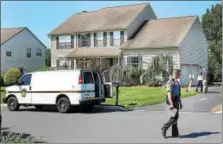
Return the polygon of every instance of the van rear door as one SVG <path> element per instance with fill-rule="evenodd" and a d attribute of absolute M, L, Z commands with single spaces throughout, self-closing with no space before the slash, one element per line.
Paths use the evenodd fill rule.
<path fill-rule="evenodd" d="M 90 100 L 95 98 L 95 86 L 94 82 L 93 73 L 90 71 L 82 71 L 81 77 L 81 81 L 83 81 L 79 84 L 81 84 L 81 99 L 84 100 Z M 79 80 L 80 82 L 80 79 Z"/>
<path fill-rule="evenodd" d="M 112 81 L 110 73 L 108 70 L 107 70 L 102 73 L 104 88 L 104 93 L 106 98 L 112 98 L 113 96 L 113 92 Z"/>

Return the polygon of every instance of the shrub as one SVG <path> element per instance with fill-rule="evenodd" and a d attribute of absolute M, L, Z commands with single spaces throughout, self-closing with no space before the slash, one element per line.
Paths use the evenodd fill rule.
<path fill-rule="evenodd" d="M 47 71 L 51 70 L 50 67 L 43 67 L 37 70 L 38 71 Z"/>
<path fill-rule="evenodd" d="M 143 72 L 143 70 L 139 68 L 129 67 L 123 67 L 125 68 L 121 68 L 119 71 L 119 79 L 122 85 L 125 86 L 133 86 L 140 85 L 140 77 Z"/>
<path fill-rule="evenodd" d="M 3 143 L 37 143 L 40 141 L 31 136 L 26 134 L 15 133 L 9 132 L 3 132 L 1 133 L 0 142 Z"/>
<path fill-rule="evenodd" d="M 4 78 L 4 82 L 7 84 L 15 84 L 18 80 L 22 74 L 21 73 L 19 69 L 13 68 L 11 69 L 10 69 L 5 73 Z"/>
<path fill-rule="evenodd" d="M 3 86 L 4 84 L 4 80 L 3 76 L 0 76 L 0 86 Z"/>

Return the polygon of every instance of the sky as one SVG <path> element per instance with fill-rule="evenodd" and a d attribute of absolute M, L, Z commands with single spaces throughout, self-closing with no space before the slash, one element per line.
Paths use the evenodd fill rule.
<path fill-rule="evenodd" d="M 67 19 L 75 13 L 83 11 L 94 11 L 104 7 L 108 7 L 126 5 L 145 3 L 149 2 L 158 18 L 166 18 L 171 17 L 186 16 L 197 15 L 201 18 L 204 13 L 205 13 L 207 8 L 211 8 L 211 6 L 217 3 L 221 3 L 218 1 L 6 1 L 2 2 L 1 0 L 1 28 L 20 27 L 28 27 L 49 49 L 50 45 L 50 38 L 46 35 Z"/>

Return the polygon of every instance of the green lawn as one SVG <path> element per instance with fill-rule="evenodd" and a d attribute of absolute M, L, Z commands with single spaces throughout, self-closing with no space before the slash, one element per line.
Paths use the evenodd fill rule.
<path fill-rule="evenodd" d="M 138 87 L 120 87 L 119 90 L 119 104 L 128 108 L 131 108 L 139 106 L 149 105 L 161 103 L 165 101 L 166 88 L 154 87 L 150 87 L 140 86 Z M 185 89 L 182 89 L 182 97 L 195 96 L 197 93 L 193 91 L 189 92 L 186 92 Z M 114 105 L 115 103 L 115 97 L 116 99 L 115 95 L 112 99 L 106 99 L 106 103 L 104 104 L 110 104 Z M 1 103 L 4 96 L 4 92 L 1 92 Z M 4 90 L 4 88 L 0 88 L 3 90 Z"/>
<path fill-rule="evenodd" d="M 120 87 L 119 90 L 119 105 L 126 106 L 124 107 L 131 108 L 140 106 L 151 105 L 161 103 L 165 101 L 166 88 L 154 87 L 143 87 L 138 86 L 140 87 Z M 197 93 L 193 91 L 189 92 L 186 92 L 185 89 L 182 89 L 182 97 L 195 96 Z M 115 100 L 116 100 L 115 96 L 111 99 L 106 99 L 106 103 L 104 104 L 115 104 Z"/>

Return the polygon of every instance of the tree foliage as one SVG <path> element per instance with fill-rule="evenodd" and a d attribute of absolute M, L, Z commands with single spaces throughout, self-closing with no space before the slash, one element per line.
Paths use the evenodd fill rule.
<path fill-rule="evenodd" d="M 45 52 L 45 63 L 47 67 L 50 67 L 51 65 L 51 52 L 50 48 L 47 48 Z"/>
<path fill-rule="evenodd" d="M 148 66 L 148 69 L 142 74 L 141 79 L 141 83 L 148 85 L 156 86 L 160 86 L 165 83 L 169 78 L 172 73 L 173 69 L 173 65 L 174 65 L 173 61 L 173 57 L 169 55 L 162 55 L 163 54 L 153 57 L 151 62 Z"/>
<path fill-rule="evenodd" d="M 209 47 L 208 50 L 208 59 L 209 57 L 208 67 L 210 74 L 210 80 L 213 81 L 220 81 L 222 76 L 221 77 L 222 71 L 221 73 L 222 65 L 222 6 L 219 2 L 219 4 L 214 5 L 213 4 L 211 8 L 206 10 L 206 12 L 202 17 L 202 26 L 205 33 L 206 39 L 207 37 Z"/>

